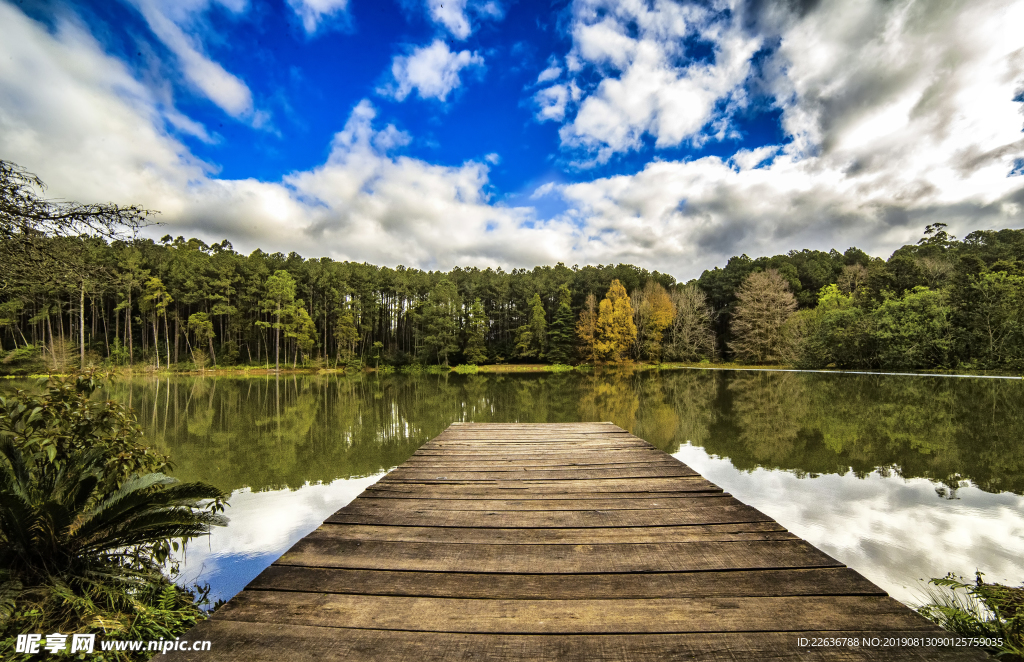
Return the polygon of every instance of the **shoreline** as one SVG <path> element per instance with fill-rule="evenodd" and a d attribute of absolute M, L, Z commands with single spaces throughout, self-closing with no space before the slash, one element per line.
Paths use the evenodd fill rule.
<path fill-rule="evenodd" d="M 98 370 L 107 375 L 125 377 L 147 376 L 260 377 L 298 375 L 390 375 L 394 374 L 417 375 L 476 374 L 502 374 L 588 372 L 599 370 L 661 371 L 667 370 L 750 371 L 761 371 L 824 374 L 874 375 L 1024 380 L 1024 375 L 1007 371 L 984 371 L 950 370 L 912 371 L 817 369 L 800 369 L 785 365 L 751 365 L 727 362 L 707 363 L 665 362 L 667 363 L 630 363 L 612 364 L 582 364 L 574 366 L 562 364 L 498 364 L 418 367 L 414 369 L 383 366 L 379 368 L 363 367 L 353 369 L 339 368 L 290 368 L 277 371 L 263 367 L 242 366 L 199 370 L 172 370 L 147 368 L 143 369 L 121 367 Z M 46 378 L 46 372 L 24 375 L 0 375 L 0 379 L 29 379 Z"/>

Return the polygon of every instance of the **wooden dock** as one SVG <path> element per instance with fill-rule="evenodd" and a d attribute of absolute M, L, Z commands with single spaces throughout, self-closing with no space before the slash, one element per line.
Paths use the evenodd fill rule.
<path fill-rule="evenodd" d="M 551 424 L 462 424 L 451 426 L 297 544 L 184 639 L 212 641 L 211 651 L 159 655 L 159 659 L 200 661 L 443 660 L 981 660 L 989 658 L 977 649 L 909 645 L 899 639 L 949 636 L 858 574 L 789 532 L 767 516 L 735 499 L 682 463 L 611 423 Z M 798 646 L 799 639 L 857 638 L 858 645 L 831 647 Z"/>

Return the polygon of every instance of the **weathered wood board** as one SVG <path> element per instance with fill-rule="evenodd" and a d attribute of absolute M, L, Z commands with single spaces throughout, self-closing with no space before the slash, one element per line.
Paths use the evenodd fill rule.
<path fill-rule="evenodd" d="M 444 660 L 984 660 L 988 657 L 976 648 L 919 644 L 951 637 L 851 569 L 785 530 L 769 517 L 733 498 L 685 465 L 611 423 L 549 424 L 461 424 L 454 424 L 296 544 L 209 619 L 188 633 L 187 640 L 211 640 L 210 651 L 160 654 L 167 661 Z M 844 646 L 811 646 L 839 639 Z"/>

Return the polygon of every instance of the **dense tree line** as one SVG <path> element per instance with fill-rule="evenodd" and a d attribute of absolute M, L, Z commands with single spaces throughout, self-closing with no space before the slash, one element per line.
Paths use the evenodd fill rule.
<path fill-rule="evenodd" d="M 960 241 L 946 232 L 944 224 L 928 225 L 920 242 L 899 248 L 888 260 L 873 258 L 856 249 L 839 252 L 802 251 L 751 260 L 746 255 L 732 258 L 725 268 L 705 271 L 697 283 L 713 304 L 717 337 L 735 359 L 751 362 L 790 362 L 805 368 L 896 369 L 1024 369 L 1024 230 L 974 231 Z"/>
<path fill-rule="evenodd" d="M 91 272 L 66 279 L 52 273 L 8 283 L 0 295 L 0 339 L 6 356 L 30 346 L 57 365 L 77 359 L 79 341 L 84 342 L 88 362 L 149 363 L 161 367 L 189 362 L 198 366 L 239 364 L 328 365 L 356 360 L 386 364 L 527 361 L 574 361 L 577 357 L 576 321 L 588 297 L 604 297 L 614 280 L 619 283 L 617 316 L 630 315 L 625 291 L 643 292 L 649 283 L 664 293 L 676 286 L 673 277 L 631 266 L 539 267 L 532 270 L 455 269 L 445 273 L 400 267 L 394 268 L 256 251 L 246 257 L 234 251 L 229 241 L 207 245 L 200 240 L 165 237 L 161 240 L 107 241 L 97 238 L 49 238 L 51 252 L 84 253 Z M 623 337 L 611 352 L 621 354 L 630 340 Z"/>
<path fill-rule="evenodd" d="M 16 166 L 0 161 L 0 359 L 10 372 L 42 358 L 50 369 L 102 363 L 192 367 L 237 365 L 313 366 L 544 362 L 555 363 L 733 359 L 750 363 L 794 363 L 807 367 L 874 368 L 1021 368 L 1024 362 L 1024 230 L 975 231 L 959 242 L 940 223 L 928 226 L 921 242 L 900 248 L 886 261 L 852 247 L 844 252 L 805 250 L 754 259 L 742 255 L 688 283 L 632 265 L 568 267 L 563 264 L 515 270 L 459 268 L 446 272 L 384 267 L 257 250 L 245 257 L 226 240 L 213 244 L 167 235 L 158 241 L 133 237 L 152 212 L 139 208 L 48 201 L 40 197 L 43 183 Z"/>

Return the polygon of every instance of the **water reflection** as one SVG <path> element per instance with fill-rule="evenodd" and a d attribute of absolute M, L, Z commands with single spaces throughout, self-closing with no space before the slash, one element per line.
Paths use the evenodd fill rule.
<path fill-rule="evenodd" d="M 620 369 L 567 374 L 328 376 L 151 378 L 116 382 L 108 395 L 129 402 L 138 413 L 150 442 L 173 457 L 179 479 L 207 481 L 232 492 L 231 526 L 189 550 L 188 572 L 199 572 L 222 595 L 230 595 L 321 520 L 454 421 L 499 422 L 612 421 L 687 462 L 725 488 L 898 595 L 920 577 L 985 568 L 1016 584 L 1021 578 L 1022 492 L 1024 488 L 1024 407 L 1021 381 L 904 376 L 692 370 L 666 371 Z"/>
<path fill-rule="evenodd" d="M 883 473 L 934 480 L 951 496 L 965 480 L 987 491 L 1024 491 L 1024 447 L 1018 441 L 1024 428 L 1023 382 L 868 375 L 693 371 L 619 370 L 582 374 L 479 375 L 356 377 L 332 376 L 289 376 L 280 378 L 172 378 L 119 382 L 110 395 L 130 401 L 142 419 L 151 442 L 174 457 L 180 478 L 205 480 L 230 490 L 246 487 L 259 491 L 375 474 L 403 462 L 418 446 L 455 421 L 550 421 L 611 420 L 670 453 L 689 441 L 747 471 L 761 467 L 803 474 Z"/>

